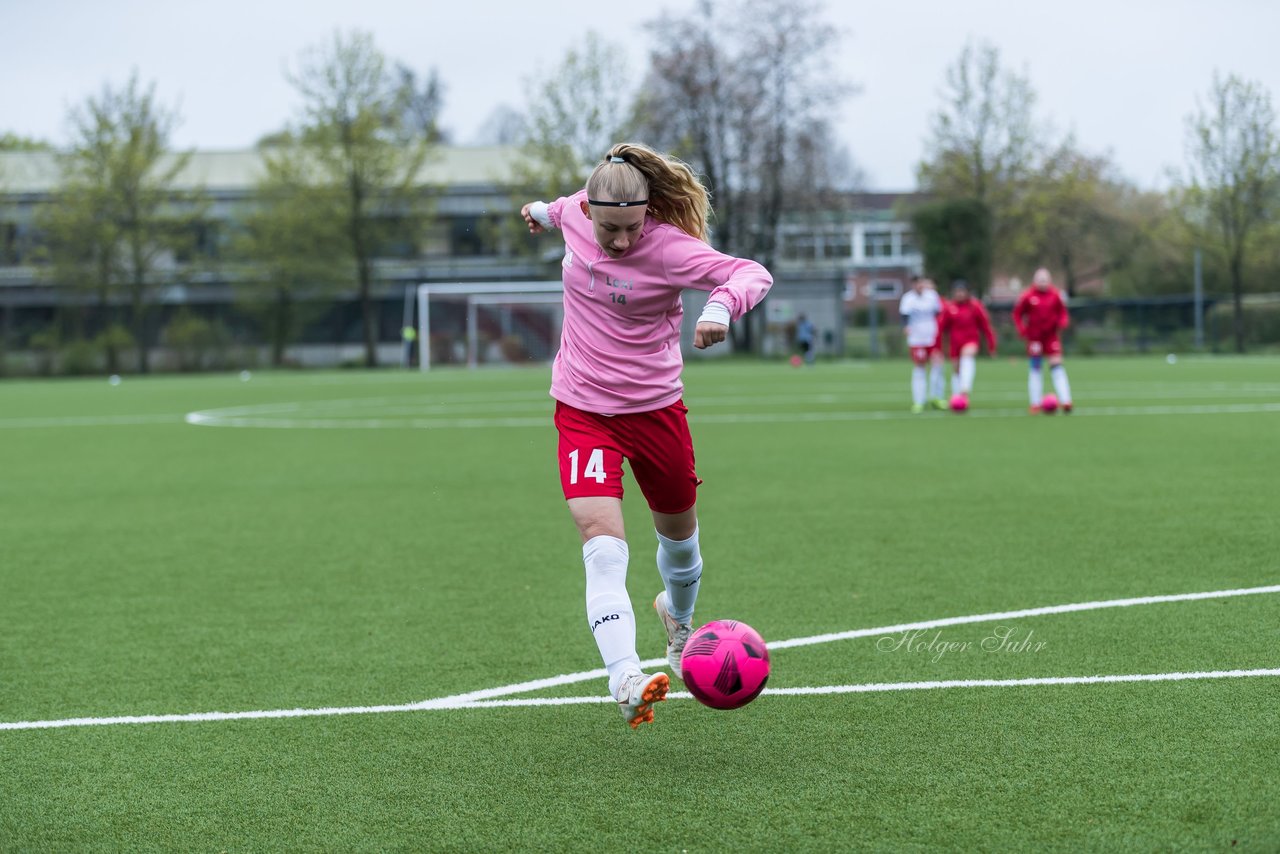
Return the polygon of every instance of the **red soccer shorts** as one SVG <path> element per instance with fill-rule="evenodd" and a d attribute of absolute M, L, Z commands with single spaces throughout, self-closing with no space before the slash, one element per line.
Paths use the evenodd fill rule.
<path fill-rule="evenodd" d="M 581 497 L 623 497 L 622 464 L 625 458 L 651 509 L 658 513 L 674 514 L 683 512 L 696 504 L 696 489 L 702 481 L 696 476 L 692 441 L 686 418 L 687 409 L 680 400 L 660 410 L 609 416 L 586 412 L 557 400 L 554 419 L 559 434 L 558 459 L 561 483 L 565 499 Z"/>
<path fill-rule="evenodd" d="M 1031 339 L 1027 341 L 1026 349 L 1027 355 L 1031 357 L 1040 356 L 1060 356 L 1062 352 L 1062 346 L 1059 336 L 1055 333 L 1047 337 L 1036 339 Z"/>
<path fill-rule="evenodd" d="M 969 340 L 959 339 L 952 337 L 949 342 L 949 356 L 952 361 L 956 360 L 960 357 L 963 348 L 970 345 L 979 345 L 979 340 L 976 338 Z"/>

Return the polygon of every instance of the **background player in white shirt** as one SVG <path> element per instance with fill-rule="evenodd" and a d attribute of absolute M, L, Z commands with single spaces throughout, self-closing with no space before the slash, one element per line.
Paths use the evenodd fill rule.
<path fill-rule="evenodd" d="M 913 366 L 911 382 L 912 412 L 923 412 L 928 398 L 929 385 L 926 367 L 933 360 L 935 398 L 941 400 L 943 377 L 940 348 L 936 348 L 938 341 L 938 317 L 942 310 L 942 303 L 931 280 L 918 276 L 913 279 L 913 287 L 901 299 L 899 309 L 907 344 L 910 350 Z M 946 407 L 944 401 L 939 408 Z M 931 359 L 936 352 L 937 359 Z"/>

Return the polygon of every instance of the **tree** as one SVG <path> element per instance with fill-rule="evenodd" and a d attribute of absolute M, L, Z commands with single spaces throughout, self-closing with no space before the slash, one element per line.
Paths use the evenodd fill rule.
<path fill-rule="evenodd" d="M 1136 249 L 1144 223 L 1135 220 L 1132 202 L 1135 192 L 1118 174 L 1109 157 L 1086 154 L 1075 147 L 1074 141 L 1068 138 L 1040 164 L 1036 171 L 1027 178 L 1021 208 L 1021 238 L 1005 257 L 1021 269 L 1032 269 L 1043 264 L 1053 265 L 1061 270 L 1068 295 L 1075 296 L 1080 280 L 1100 277 L 1123 267 Z"/>
<path fill-rule="evenodd" d="M 410 134 L 434 144 L 448 142 L 448 134 L 440 127 L 439 120 L 444 101 L 444 85 L 434 68 L 419 83 L 416 71 L 403 64 L 397 64 L 394 74 L 396 102 L 399 114 L 396 118 L 401 126 Z"/>
<path fill-rule="evenodd" d="M 1112 265 L 1107 272 L 1107 291 L 1114 296 L 1184 295 L 1190 290 L 1194 241 L 1190 240 L 1185 221 L 1174 206 L 1172 193 L 1139 192 L 1131 190 L 1122 197 L 1117 212 L 1117 233 L 1126 238 L 1121 245 L 1121 252 L 1112 254 Z M 1207 293 L 1216 290 L 1216 269 L 1211 265 L 1204 270 Z"/>
<path fill-rule="evenodd" d="M 507 104 L 500 104 L 491 111 L 477 131 L 472 142 L 477 145 L 517 146 L 530 139 L 524 114 Z"/>
<path fill-rule="evenodd" d="M 35 138 L 27 137 L 10 132 L 0 133 L 0 152 L 8 151 L 19 152 L 54 151 L 55 147 L 49 142 Z"/>
<path fill-rule="evenodd" d="M 831 110 L 856 90 L 832 71 L 830 60 L 840 38 L 837 30 L 822 20 L 822 4 L 805 0 L 734 0 L 724 3 L 702 0 L 696 13 L 687 17 L 664 15 L 647 25 L 662 48 L 654 52 L 636 108 L 637 122 L 644 135 L 691 162 L 701 172 L 711 192 L 716 212 L 714 241 L 727 252 L 751 255 L 769 265 L 775 253 L 778 225 L 784 212 L 806 209 L 826 191 L 858 180 L 847 151 L 831 143 Z"/>
<path fill-rule="evenodd" d="M 519 179 L 535 191 L 553 199 L 581 189 L 590 172 L 614 143 L 623 140 L 628 121 L 629 86 L 622 47 L 605 41 L 595 31 L 588 31 L 580 48 L 571 48 L 557 67 L 526 79 L 529 102 L 522 147 L 528 159 L 517 167 Z"/>
<path fill-rule="evenodd" d="M 768 267 L 773 263 L 777 247 L 778 227 L 784 210 L 823 188 L 787 186 L 787 178 L 798 173 L 792 168 L 803 152 L 823 151 L 812 143 L 828 136 L 831 109 L 854 91 L 853 85 L 840 81 L 832 72 L 830 60 L 839 38 L 836 28 L 821 21 L 822 3 L 806 0 L 745 0 L 741 12 L 744 26 L 740 70 L 751 84 L 748 91 L 758 109 L 754 124 L 759 130 L 752 163 L 758 195 L 752 232 L 754 237 L 754 256 Z M 741 126 L 738 133 L 746 140 L 750 129 Z M 834 161 L 821 168 L 831 169 Z"/>
<path fill-rule="evenodd" d="M 1049 145 L 1033 120 L 1034 92 L 1027 78 L 1002 68 L 998 49 L 988 43 L 967 43 L 956 60 L 947 70 L 942 106 L 932 117 L 932 135 L 926 144 L 926 158 L 917 169 L 921 189 L 939 198 L 976 200 L 987 206 L 991 216 L 992 257 L 997 264 L 1010 265 L 1029 253 L 1024 215 L 1029 182 L 1042 166 Z"/>
<path fill-rule="evenodd" d="M 362 310 L 362 332 L 367 366 L 377 365 L 377 314 L 373 296 L 375 255 L 388 240 L 414 232 L 423 215 L 417 178 L 430 150 L 428 111 L 423 105 L 431 99 L 415 89 L 412 99 L 407 95 L 413 81 L 387 73 L 386 60 L 368 33 L 356 31 L 346 35 L 337 32 L 330 43 L 304 52 L 297 72 L 288 76 L 303 99 L 292 146 L 286 142 L 277 149 L 279 156 L 290 160 L 289 174 L 304 176 L 311 188 L 332 190 L 341 201 L 337 213 L 343 229 L 338 247 L 353 269 Z M 322 207 L 318 215 L 335 216 L 329 208 Z"/>
<path fill-rule="evenodd" d="M 937 200 L 918 206 L 911 213 L 912 224 L 924 257 L 928 275 L 945 287 L 947 283 L 960 278 L 968 281 L 972 290 L 981 298 L 991 278 L 991 215 L 987 205 L 975 198 Z"/>
<path fill-rule="evenodd" d="M 342 192 L 330 185 L 313 185 L 302 172 L 305 161 L 278 150 L 278 141 L 262 148 L 265 173 L 257 186 L 255 208 L 244 217 L 239 235 L 233 243 L 233 254 L 247 262 L 236 277 L 237 300 L 249 314 L 257 318 L 270 345 L 272 365 L 283 366 L 287 347 L 296 340 L 306 322 L 320 312 L 317 296 L 333 293 L 352 280 L 352 265 L 344 250 L 344 200 Z"/>
<path fill-rule="evenodd" d="M 174 254 L 191 244 L 194 227 L 204 211 L 196 193 L 177 189 L 177 178 L 189 161 L 190 153 L 173 154 L 168 143 L 178 115 L 157 103 L 154 85 L 142 87 L 135 72 L 121 90 L 106 86 L 98 97 L 91 97 L 71 112 L 72 147 L 60 157 L 61 181 L 54 200 L 42 217 L 57 283 L 92 292 L 105 310 L 117 294 L 126 298 L 140 372 L 148 371 L 150 293 L 164 270 L 174 267 Z M 116 368 L 119 334 L 106 335 L 108 366 Z"/>
<path fill-rule="evenodd" d="M 1280 205 L 1280 137 L 1269 92 L 1262 85 L 1230 74 L 1224 79 L 1215 73 L 1207 106 L 1201 106 L 1187 119 L 1188 182 L 1180 191 L 1183 212 L 1192 228 L 1203 240 L 1212 241 L 1225 259 L 1233 296 L 1233 328 L 1237 351 L 1244 351 L 1243 295 L 1247 260 L 1257 239 L 1276 218 Z"/>

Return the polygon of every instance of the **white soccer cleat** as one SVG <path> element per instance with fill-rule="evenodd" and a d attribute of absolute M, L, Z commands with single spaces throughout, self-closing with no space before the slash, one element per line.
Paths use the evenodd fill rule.
<path fill-rule="evenodd" d="M 668 638 L 667 659 L 674 675 L 683 679 L 681 667 L 682 656 L 686 644 L 693 630 L 691 623 L 680 624 L 670 615 L 668 595 L 664 589 L 655 599 L 654 607 L 661 619 Z"/>
<path fill-rule="evenodd" d="M 624 677 L 615 696 L 624 719 L 632 729 L 638 728 L 640 724 L 653 722 L 653 703 L 665 701 L 670 683 L 668 675 L 660 672 L 649 676 L 637 671 Z"/>

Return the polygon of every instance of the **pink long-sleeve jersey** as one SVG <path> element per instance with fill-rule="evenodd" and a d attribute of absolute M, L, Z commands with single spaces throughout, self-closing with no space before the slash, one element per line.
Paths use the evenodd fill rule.
<path fill-rule="evenodd" d="M 564 315 L 560 348 L 553 365 L 551 397 L 580 409 L 605 415 L 651 411 L 670 405 L 682 396 L 680 335 L 683 311 L 679 294 L 685 287 L 711 292 L 707 300 L 723 304 L 735 322 L 763 299 L 773 282 L 769 272 L 757 262 L 728 256 L 673 226 L 646 216 L 639 238 L 622 258 L 611 259 L 595 241 L 591 222 L 580 208 L 587 195 L 584 190 L 548 204 L 547 213 L 554 226 L 561 230 L 567 248 L 562 264 L 564 291 Z"/>

